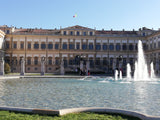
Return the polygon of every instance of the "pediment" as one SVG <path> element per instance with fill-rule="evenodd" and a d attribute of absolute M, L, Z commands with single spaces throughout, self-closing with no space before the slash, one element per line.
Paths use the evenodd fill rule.
<path fill-rule="evenodd" d="M 90 28 L 77 25 L 74 26 L 69 27 L 61 29 L 64 30 L 85 30 L 91 31 L 95 30 Z"/>

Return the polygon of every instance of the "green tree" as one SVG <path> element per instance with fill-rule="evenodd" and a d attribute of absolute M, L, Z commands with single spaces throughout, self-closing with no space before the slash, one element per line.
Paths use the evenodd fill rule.
<path fill-rule="evenodd" d="M 10 72 L 10 67 L 8 63 L 5 63 L 4 66 L 4 71 L 6 74 Z"/>

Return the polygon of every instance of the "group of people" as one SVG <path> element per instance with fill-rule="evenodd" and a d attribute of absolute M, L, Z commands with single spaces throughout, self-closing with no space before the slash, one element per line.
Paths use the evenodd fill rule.
<path fill-rule="evenodd" d="M 87 69 L 82 70 L 77 68 L 76 71 L 77 73 L 78 71 L 80 75 L 88 75 L 89 77 L 90 73 L 89 69 L 87 73 Z"/>

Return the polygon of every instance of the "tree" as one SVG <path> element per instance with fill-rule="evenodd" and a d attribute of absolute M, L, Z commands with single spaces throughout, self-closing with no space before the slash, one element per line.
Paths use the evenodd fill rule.
<path fill-rule="evenodd" d="M 10 72 L 10 67 L 8 63 L 5 63 L 4 66 L 4 71 L 6 74 Z"/>

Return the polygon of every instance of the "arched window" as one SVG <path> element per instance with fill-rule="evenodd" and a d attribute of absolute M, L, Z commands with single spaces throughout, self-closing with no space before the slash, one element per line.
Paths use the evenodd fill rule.
<path fill-rule="evenodd" d="M 89 58 L 90 66 L 92 69 L 94 66 L 94 61 L 92 57 Z"/>
<path fill-rule="evenodd" d="M 107 57 L 104 57 L 103 60 L 103 65 L 108 65 L 108 62 Z"/>
<path fill-rule="evenodd" d="M 38 65 L 38 57 L 34 57 L 34 65 Z"/>
<path fill-rule="evenodd" d="M 60 63 L 59 57 L 56 57 L 55 60 L 55 65 L 59 65 Z"/>
<path fill-rule="evenodd" d="M 27 57 L 27 65 L 31 65 L 31 57 Z"/>
<path fill-rule="evenodd" d="M 100 58 L 96 58 L 96 65 L 100 65 Z"/>
<path fill-rule="evenodd" d="M 52 65 L 52 57 L 48 57 L 48 64 L 51 65 Z"/>

